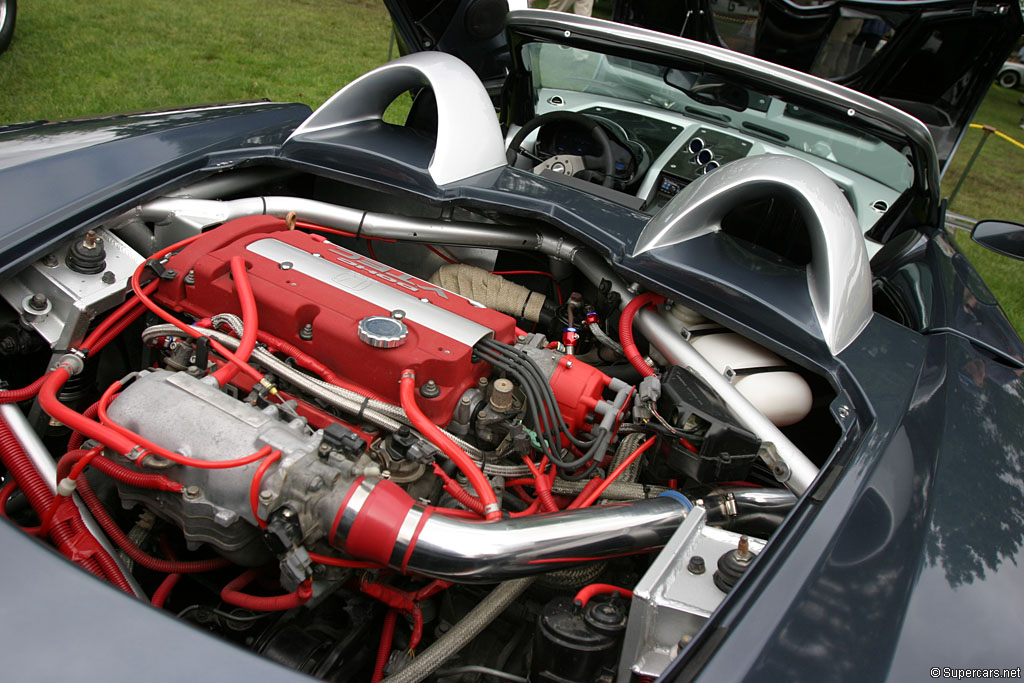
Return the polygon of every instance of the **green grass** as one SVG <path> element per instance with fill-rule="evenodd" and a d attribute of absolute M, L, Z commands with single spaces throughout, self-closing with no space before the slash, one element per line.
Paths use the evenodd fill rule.
<path fill-rule="evenodd" d="M 387 60 L 391 21 L 380 0 L 177 0 L 173 2 L 145 0 L 93 0 L 89 2 L 64 2 L 57 0 L 22 0 L 13 46 L 0 57 L 0 122 L 78 117 L 94 114 L 266 98 L 279 101 L 300 101 L 315 107 L 350 80 Z"/>
<path fill-rule="evenodd" d="M 965 231 L 957 231 L 954 240 L 960 249 L 976 267 L 999 302 L 1017 331 L 1024 338 L 1024 290 L 1019 285 L 1024 279 L 1024 263 L 992 252 L 973 242 Z"/>
<path fill-rule="evenodd" d="M 954 212 L 977 218 L 997 218 L 1024 222 L 1024 194 L 1021 190 L 1024 173 L 1024 150 L 995 135 L 989 135 L 981 152 L 950 208 Z M 991 126 L 1019 142 L 1024 143 L 1024 130 L 1018 127 L 1024 108 L 1016 102 L 1024 92 L 1009 90 L 993 85 L 975 117 L 974 122 Z M 944 178 L 943 191 L 947 197 L 951 194 L 961 176 L 968 161 L 984 135 L 979 129 L 969 129 Z"/>
<path fill-rule="evenodd" d="M 61 1 L 57 0 L 21 0 L 14 43 L 0 58 L 0 123 L 81 117 L 115 112 L 163 109 L 199 104 L 261 99 L 303 102 L 315 108 L 348 81 L 388 60 L 391 23 L 381 0 L 124 0 Z M 990 137 L 951 209 L 976 218 L 1001 218 L 1024 222 L 1024 151 L 994 136 Z M 1024 265 L 986 251 L 958 238 L 1018 327 L 1024 333 L 1024 295 L 1016 284 L 1024 280 Z M 994 126 L 1018 140 L 1024 141 L 1018 122 L 1024 109 L 1015 103 L 1021 93 L 993 86 L 975 121 Z M 949 195 L 982 134 L 970 130 L 946 175 L 943 191 Z M 409 108 L 409 97 L 402 97 L 389 110 L 388 121 L 401 122 Z M 601 0 L 594 14 L 607 15 L 611 3 Z"/>
<path fill-rule="evenodd" d="M 979 219 L 994 218 L 1024 223 L 1024 150 L 995 135 L 990 135 L 956 197 L 950 205 L 951 211 Z M 1020 285 L 1024 280 L 1024 263 L 996 254 L 972 242 L 966 233 L 958 232 L 954 241 L 976 267 L 1004 309 L 1019 334 L 1024 335 L 1024 290 Z M 1024 131 L 1019 126 L 1024 107 L 1016 103 L 1023 93 L 993 85 L 974 118 L 975 123 L 991 126 L 1024 144 Z M 982 131 L 972 128 L 967 133 L 944 178 L 943 191 L 947 197 L 952 192 L 983 135 Z"/>

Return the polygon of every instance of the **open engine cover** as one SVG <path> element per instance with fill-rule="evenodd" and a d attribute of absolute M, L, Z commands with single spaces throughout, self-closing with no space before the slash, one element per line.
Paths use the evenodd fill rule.
<path fill-rule="evenodd" d="M 169 259 L 166 268 L 175 272 L 175 278 L 162 281 L 155 298 L 168 308 L 202 318 L 222 313 L 241 314 L 238 299 L 230 274 L 230 258 L 243 256 L 258 306 L 260 328 L 290 343 L 324 363 L 339 376 L 397 405 L 401 370 L 413 368 L 420 384 L 433 379 L 441 391 L 434 399 L 420 398 L 421 409 L 436 423 L 446 425 L 461 394 L 490 372 L 489 364 L 472 361 L 472 345 L 483 339 L 492 337 L 509 344 L 515 340 L 515 319 L 332 243 L 323 237 L 289 229 L 284 221 L 265 215 L 234 220 L 205 235 Z M 403 343 L 393 348 L 377 348 L 359 338 L 359 322 L 372 316 L 399 317 L 408 331 Z"/>

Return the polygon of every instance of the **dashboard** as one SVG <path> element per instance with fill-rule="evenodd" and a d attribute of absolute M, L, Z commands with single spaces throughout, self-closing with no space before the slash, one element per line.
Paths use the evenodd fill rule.
<path fill-rule="evenodd" d="M 551 156 L 565 154 L 587 157 L 601 157 L 602 149 L 589 133 L 578 126 L 567 122 L 552 122 L 539 130 L 535 150 L 544 156 Z M 615 179 L 623 186 L 627 187 L 635 182 L 640 161 L 645 156 L 640 143 L 629 139 L 625 131 L 620 128 L 613 127 L 609 139 L 613 159 Z M 580 112 L 586 114 L 590 112 Z"/>
<path fill-rule="evenodd" d="M 725 164 L 745 157 L 764 154 L 779 154 L 797 157 L 814 165 L 837 185 L 855 212 L 863 234 L 867 232 L 902 193 L 896 188 L 847 168 L 830 159 L 827 145 L 797 144 L 784 132 L 744 120 L 741 132 L 726 126 L 726 121 L 715 121 L 716 113 L 691 107 L 675 112 L 594 94 L 542 88 L 536 111 L 538 115 L 552 111 L 572 110 L 601 121 L 610 132 L 616 168 L 616 179 L 624 190 L 643 201 L 643 211 L 653 214 L 697 177 L 713 172 Z M 549 132 L 544 126 L 537 137 L 535 150 L 548 154 L 569 154 L 592 155 L 600 152 L 588 134 L 572 126 L 556 127 Z M 880 246 L 867 240 L 869 256 Z M 897 186 L 902 180 L 894 173 L 896 182 L 890 183 Z"/>

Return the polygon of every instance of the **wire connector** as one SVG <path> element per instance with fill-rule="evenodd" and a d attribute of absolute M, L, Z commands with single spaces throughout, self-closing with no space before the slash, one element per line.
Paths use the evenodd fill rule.
<path fill-rule="evenodd" d="M 77 489 L 77 480 L 66 477 L 59 481 L 55 492 L 57 496 L 65 497 L 70 497 Z"/>
<path fill-rule="evenodd" d="M 268 380 L 264 377 L 261 377 L 259 384 L 261 388 L 261 393 L 265 393 L 272 396 L 277 395 L 278 391 L 275 385 Z"/>

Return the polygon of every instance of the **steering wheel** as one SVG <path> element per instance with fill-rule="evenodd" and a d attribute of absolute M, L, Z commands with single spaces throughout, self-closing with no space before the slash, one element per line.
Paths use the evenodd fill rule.
<path fill-rule="evenodd" d="M 599 169 L 603 168 L 604 178 L 602 185 L 610 188 L 614 180 L 614 162 L 611 144 L 608 135 L 598 122 L 582 114 L 572 111 L 554 111 L 533 118 L 522 127 L 511 140 L 507 152 L 507 162 L 511 165 L 515 163 L 517 154 L 522 154 L 538 163 L 533 170 L 536 174 L 545 169 L 558 173 L 573 176 L 591 168 Z M 522 149 L 522 144 L 529 134 L 546 124 L 560 121 L 574 124 L 585 129 L 602 150 L 599 156 L 587 157 L 563 154 L 555 155 L 545 159 Z M 592 160 L 589 166 L 588 159 Z"/>

